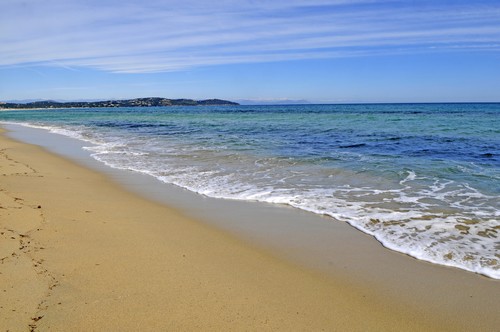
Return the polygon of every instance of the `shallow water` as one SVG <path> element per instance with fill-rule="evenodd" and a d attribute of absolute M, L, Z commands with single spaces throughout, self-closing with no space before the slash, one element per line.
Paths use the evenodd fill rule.
<path fill-rule="evenodd" d="M 110 166 L 149 174 L 166 183 L 171 183 L 204 195 L 228 199 L 253 200 L 289 205 L 347 222 L 359 229 L 374 236 L 387 247 L 427 261 L 458 267 L 500 279 L 500 121 L 500 104 L 392 104 L 388 105 L 321 105 L 139 108 L 42 110 L 0 112 L 0 121 L 23 124 L 38 127 L 93 143 L 89 148 L 94 158 Z"/>

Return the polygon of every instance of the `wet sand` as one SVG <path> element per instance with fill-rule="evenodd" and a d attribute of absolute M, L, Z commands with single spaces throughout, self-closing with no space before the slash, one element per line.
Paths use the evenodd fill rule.
<path fill-rule="evenodd" d="M 0 313 L 0 329 L 14 331 L 201 330 L 366 331 L 495 331 L 500 325 L 500 283 L 474 274 L 424 263 L 379 247 L 368 237 L 345 228 L 345 251 L 330 253 L 340 258 L 328 268 L 313 263 L 304 264 L 270 247 L 244 240 L 219 225 L 194 218 L 173 208 L 130 192 L 108 177 L 35 146 L 15 141 L 2 136 L 0 140 Z M 347 243 L 353 239 L 360 243 Z"/>

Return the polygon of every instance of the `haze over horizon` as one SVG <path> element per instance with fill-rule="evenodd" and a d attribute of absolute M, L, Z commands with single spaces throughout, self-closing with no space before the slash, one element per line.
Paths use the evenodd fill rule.
<path fill-rule="evenodd" d="M 174 1 L 151 0 L 146 3 L 130 0 L 82 1 L 72 0 L 24 1 L 4 0 L 0 5 L 0 100 L 50 99 L 57 100 L 98 100 L 152 97 L 203 99 L 216 98 L 237 101 L 276 103 L 301 100 L 313 103 L 418 102 L 499 102 L 500 97 L 500 2 L 491 0 L 467 1 L 342 0 L 284 1 L 223 1 L 212 3 L 194 0 Z"/>

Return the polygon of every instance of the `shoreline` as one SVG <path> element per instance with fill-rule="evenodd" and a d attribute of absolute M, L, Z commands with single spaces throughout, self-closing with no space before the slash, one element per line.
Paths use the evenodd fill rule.
<path fill-rule="evenodd" d="M 329 256 L 328 253 L 346 251 L 351 242 L 361 243 L 364 251 L 375 251 L 379 253 L 375 259 L 384 259 L 388 251 L 394 260 L 400 257 L 408 257 L 429 265 L 461 270 L 495 280 L 500 280 L 492 277 L 485 273 L 477 272 L 456 265 L 433 261 L 413 255 L 386 245 L 374 235 L 344 221 L 284 204 L 275 204 L 264 202 L 218 198 L 209 197 L 169 183 L 165 183 L 148 174 L 111 167 L 95 159 L 87 148 L 95 146 L 90 142 L 41 128 L 16 124 L 3 124 L 13 138 L 29 144 L 39 145 L 50 151 L 111 177 L 114 181 L 135 193 L 168 206 L 173 206 L 195 219 L 214 224 L 218 228 L 231 231 L 235 235 L 260 246 L 284 252 L 286 257 L 293 260 L 302 255 L 300 264 L 336 274 L 340 268 L 330 269 L 331 260 L 339 260 L 336 256 Z M 363 261 L 361 265 L 370 265 L 370 261 L 359 255 L 351 257 Z M 364 269 L 363 273 L 373 278 L 381 275 L 374 275 L 372 269 Z M 339 244 L 317 245 L 318 236 L 325 243 L 333 241 Z M 309 265 L 310 260 L 317 262 L 315 266 Z M 299 246 L 301 250 L 288 254 Z M 349 248 L 348 252 L 359 250 L 357 248 Z M 350 261 L 343 265 L 353 265 Z M 293 241 L 287 239 L 289 236 Z"/>
<path fill-rule="evenodd" d="M 252 243 L 248 238 L 239 239 L 234 235 L 237 231 L 224 229 L 220 224 L 197 220 L 180 209 L 174 209 L 125 190 L 108 177 L 35 146 L 11 140 L 1 133 L 1 226 L 5 240 L 2 249 L 2 285 L 7 296 L 2 300 L 0 326 L 17 323 L 45 330 L 90 329 L 151 330 L 164 328 L 185 330 L 250 329 L 288 330 L 467 330 L 474 329 L 490 330 L 500 325 L 500 320 L 495 314 L 500 306 L 499 282 L 466 272 L 424 263 L 382 248 L 370 266 L 366 268 L 347 266 L 348 273 L 340 273 L 339 266 L 350 262 L 353 257 L 349 251 L 334 253 L 345 258 L 328 271 L 287 261 L 286 255 Z M 367 244 L 359 243 L 360 250 L 377 246 L 366 239 Z M 21 286 L 16 279 L 20 274 L 26 277 Z M 366 269 L 374 271 L 365 277 Z M 394 279 L 383 281 L 392 274 Z"/>

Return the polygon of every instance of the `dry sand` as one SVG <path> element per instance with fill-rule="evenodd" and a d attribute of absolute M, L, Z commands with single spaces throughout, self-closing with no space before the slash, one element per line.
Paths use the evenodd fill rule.
<path fill-rule="evenodd" d="M 410 282 L 399 281 L 407 291 L 396 297 L 370 285 L 312 271 L 278 258 L 270 252 L 257 248 L 207 224 L 186 217 L 174 209 L 150 201 L 127 191 L 101 174 L 94 172 L 47 152 L 39 147 L 17 142 L 2 136 L 0 140 L 0 331 L 88 331 L 228 330 L 335 331 L 494 331 L 500 329 L 499 310 L 499 283 L 459 271 L 451 274 L 453 278 L 447 282 L 457 285 L 456 294 L 464 293 L 462 275 L 468 282 L 468 293 L 480 296 L 470 303 L 447 292 L 439 293 L 439 287 L 429 290 L 425 296 L 414 291 Z M 449 304 L 449 308 L 425 310 L 433 297 Z M 444 278 L 436 274 L 436 286 Z M 417 304 L 404 298 L 419 299 Z M 475 287 L 481 287 L 481 292 L 475 292 Z"/>

